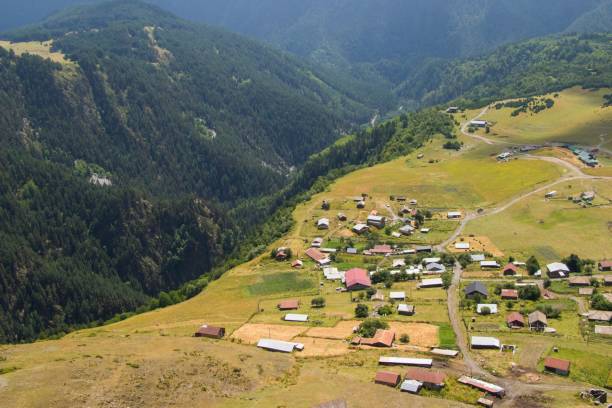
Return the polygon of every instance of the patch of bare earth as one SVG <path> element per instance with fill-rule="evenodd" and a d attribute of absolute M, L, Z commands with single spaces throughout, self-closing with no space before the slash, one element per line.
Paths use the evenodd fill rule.
<path fill-rule="evenodd" d="M 262 338 L 268 338 L 278 340 L 290 341 L 290 340 L 306 331 L 308 327 L 302 326 L 276 325 L 272 324 L 255 324 L 247 323 L 232 333 L 231 338 L 247 344 L 255 344 Z"/>

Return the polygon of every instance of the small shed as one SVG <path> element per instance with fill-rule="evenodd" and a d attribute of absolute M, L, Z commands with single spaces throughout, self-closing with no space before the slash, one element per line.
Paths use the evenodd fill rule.
<path fill-rule="evenodd" d="M 446 378 L 446 374 L 439 372 L 427 370 L 422 368 L 414 367 L 407 370 L 405 377 L 406 380 L 412 380 L 420 382 L 425 388 L 429 389 L 438 390 L 444 387 Z"/>
<path fill-rule="evenodd" d="M 612 271 L 612 260 L 605 260 L 598 262 L 598 269 L 601 271 Z M 612 276 L 608 276 L 606 277 L 611 278 L 609 281 L 612 285 Z"/>
<path fill-rule="evenodd" d="M 406 296 L 406 293 L 402 291 L 393 291 L 389 293 L 389 298 L 393 300 L 405 300 Z"/>
<path fill-rule="evenodd" d="M 433 279 L 422 279 L 419 285 L 420 288 L 424 288 L 441 287 L 443 286 L 443 280 L 440 278 L 435 278 Z"/>
<path fill-rule="evenodd" d="M 481 269 L 496 269 L 500 268 L 500 266 L 498 262 L 493 260 L 488 261 L 486 260 L 482 260 L 484 261 L 480 261 L 480 265 Z"/>
<path fill-rule="evenodd" d="M 415 314 L 415 309 L 414 305 L 400 304 L 399 303 L 397 310 L 398 314 L 401 315 L 411 316 Z"/>
<path fill-rule="evenodd" d="M 225 328 L 206 325 L 202 325 L 194 334 L 195 337 L 202 337 L 219 339 L 225 336 Z"/>
<path fill-rule="evenodd" d="M 516 265 L 512 263 L 509 263 L 505 265 L 502 271 L 504 276 L 513 276 L 517 274 L 518 273 L 518 269 Z"/>
<path fill-rule="evenodd" d="M 544 363 L 544 367 L 546 371 L 555 373 L 561 375 L 565 376 L 569 375 L 570 367 L 570 361 L 560 359 L 551 357 L 547 357 Z"/>
<path fill-rule="evenodd" d="M 423 384 L 417 381 L 411 380 L 404 380 L 400 386 L 400 390 L 403 392 L 407 392 L 413 394 L 418 394 Z"/>
<path fill-rule="evenodd" d="M 399 374 L 391 372 L 381 371 L 376 373 L 374 382 L 377 384 L 388 385 L 386 386 L 396 387 L 399 383 L 401 379 Z"/>
<path fill-rule="evenodd" d="M 472 336 L 471 339 L 471 348 L 476 349 L 500 349 L 501 345 L 500 340 L 496 338 L 492 337 Z"/>
<path fill-rule="evenodd" d="M 511 300 L 517 300 L 519 296 L 518 290 L 514 289 L 502 289 L 501 292 L 501 297 L 502 299 Z"/>
<path fill-rule="evenodd" d="M 590 278 L 586 276 L 573 276 L 568 279 L 568 282 L 570 286 L 590 286 Z"/>
<path fill-rule="evenodd" d="M 299 308 L 299 300 L 295 299 L 290 299 L 292 300 L 284 300 L 280 302 L 276 305 L 279 310 L 295 310 Z"/>
<path fill-rule="evenodd" d="M 290 313 L 285 315 L 283 320 L 293 322 L 307 322 L 308 320 L 308 315 L 304 314 L 292 314 Z"/>

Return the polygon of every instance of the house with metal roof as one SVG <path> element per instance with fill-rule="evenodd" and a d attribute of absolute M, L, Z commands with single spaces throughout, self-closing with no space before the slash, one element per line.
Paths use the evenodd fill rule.
<path fill-rule="evenodd" d="M 327 218 L 322 218 L 317 221 L 317 228 L 320 229 L 318 230 L 329 229 L 330 223 L 329 219 Z"/>
<path fill-rule="evenodd" d="M 422 386 L 422 383 L 412 380 L 404 380 L 400 386 L 400 390 L 403 392 L 407 392 L 413 394 L 417 394 L 419 393 Z"/>
<path fill-rule="evenodd" d="M 427 252 L 431 253 L 433 249 L 431 245 L 418 245 L 414 247 L 414 248 L 417 253 L 426 252 Z"/>
<path fill-rule="evenodd" d="M 528 322 L 530 330 L 543 331 L 547 326 L 547 318 L 545 314 L 540 311 L 536 310 L 528 315 Z"/>
<path fill-rule="evenodd" d="M 591 282 L 590 281 L 590 277 L 586 276 L 573 276 L 568 279 L 568 282 L 569 286 L 590 286 Z"/>
<path fill-rule="evenodd" d="M 403 235 L 410 235 L 414 233 L 415 229 L 415 228 L 410 225 L 403 225 L 399 230 L 399 232 Z"/>
<path fill-rule="evenodd" d="M 552 262 L 554 263 L 547 264 L 548 276 L 551 278 L 565 278 L 569 276 L 570 271 L 568 267 L 564 263 L 558 262 Z"/>
<path fill-rule="evenodd" d="M 403 291 L 393 291 L 389 293 L 389 298 L 393 300 L 405 300 L 406 296 L 406 293 Z"/>
<path fill-rule="evenodd" d="M 509 328 L 521 328 L 525 326 L 525 320 L 523 316 L 520 313 L 516 312 L 511 312 L 506 318 L 506 322 Z"/>
<path fill-rule="evenodd" d="M 501 292 L 501 298 L 505 300 L 518 300 L 519 295 L 518 290 L 514 289 L 502 289 Z"/>
<path fill-rule="evenodd" d="M 484 261 L 480 261 L 480 267 L 483 269 L 495 269 L 500 268 L 500 266 L 498 262 L 494 260 L 482 260 Z"/>
<path fill-rule="evenodd" d="M 479 282 L 471 282 L 469 285 L 464 288 L 464 292 L 466 297 L 469 298 L 475 297 L 477 294 L 484 298 L 488 297 L 488 291 L 486 287 L 483 283 Z"/>
<path fill-rule="evenodd" d="M 284 320 L 286 321 L 295 322 L 307 322 L 308 320 L 308 315 L 304 314 L 293 314 L 289 313 L 284 316 Z"/>
<path fill-rule="evenodd" d="M 570 369 L 570 361 L 560 359 L 551 357 L 547 357 L 544 362 L 544 368 L 546 371 L 555 373 L 561 375 L 565 376 L 569 375 Z"/>
<path fill-rule="evenodd" d="M 420 382 L 424 387 L 429 389 L 438 390 L 444 387 L 446 378 L 446 374 L 442 372 L 431 371 L 421 368 L 416 367 L 412 367 L 407 369 L 405 376 L 405 380 L 412 380 Z"/>
<path fill-rule="evenodd" d="M 396 387 L 399 383 L 401 379 L 399 374 L 391 372 L 379 371 L 381 372 L 377 372 L 374 381 L 377 384 L 385 385 L 393 387 Z"/>
<path fill-rule="evenodd" d="M 443 273 L 446 271 L 446 267 L 439 263 L 434 263 L 436 262 L 432 263 L 428 263 L 425 268 L 427 273 L 437 274 L 438 273 Z"/>
<path fill-rule="evenodd" d="M 354 290 L 362 290 L 371 287 L 371 281 L 367 271 L 363 269 L 359 268 L 354 268 L 345 272 L 345 282 L 347 290 L 351 291 Z"/>
<path fill-rule="evenodd" d="M 518 267 L 513 263 L 507 263 L 502 270 L 503 275 L 506 276 L 513 276 L 517 274 L 518 272 Z"/>
<path fill-rule="evenodd" d="M 290 342 L 278 340 L 270 339 L 260 339 L 257 344 L 257 348 L 258 347 L 271 351 L 290 353 L 296 350 L 303 350 L 304 345 L 300 343 Z"/>
<path fill-rule="evenodd" d="M 422 279 L 419 285 L 420 288 L 424 288 L 441 287 L 443 286 L 443 280 L 440 278 L 434 278 L 432 279 Z"/>
<path fill-rule="evenodd" d="M 480 349 L 488 349 L 486 348 L 495 349 L 501 349 L 501 344 L 499 339 L 493 337 L 471 336 L 471 348 Z"/>
<path fill-rule="evenodd" d="M 483 128 L 487 126 L 488 124 L 489 123 L 485 120 L 471 120 L 470 122 L 470 126 L 475 127 L 479 127 Z"/>
<path fill-rule="evenodd" d="M 369 215 L 366 221 L 367 225 L 372 226 L 379 228 L 384 228 L 386 223 L 386 217 L 377 215 Z"/>
<path fill-rule="evenodd" d="M 328 266 L 328 267 L 323 268 L 323 272 L 324 276 L 327 280 L 342 280 L 344 277 L 344 273 L 338 270 L 338 268 Z"/>
<path fill-rule="evenodd" d="M 414 315 L 415 311 L 415 309 L 414 305 L 400 304 L 399 304 L 397 308 L 397 311 L 399 315 L 405 315 L 410 316 Z"/>
<path fill-rule="evenodd" d="M 473 387 L 499 397 L 501 398 L 505 395 L 505 391 L 503 387 L 490 383 L 480 380 L 466 376 L 461 376 L 457 381 L 462 384 L 469 385 Z"/>
<path fill-rule="evenodd" d="M 433 354 L 450 357 L 455 357 L 460 353 L 456 350 L 445 349 L 437 348 L 433 348 L 430 352 Z"/>
<path fill-rule="evenodd" d="M 471 262 L 480 262 L 485 260 L 485 255 L 483 254 L 471 254 L 470 257 Z"/>
<path fill-rule="evenodd" d="M 305 251 L 305 255 L 321 266 L 327 265 L 331 263 L 331 259 L 326 255 L 316 248 L 309 248 Z"/>
<path fill-rule="evenodd" d="M 352 231 L 358 234 L 362 234 L 368 231 L 369 230 L 369 226 L 365 224 L 361 223 L 359 223 L 352 227 Z"/>
<path fill-rule="evenodd" d="M 411 366 L 431 368 L 433 361 L 432 359 L 415 358 L 399 357 L 381 356 L 379 359 L 379 365 L 402 365 Z"/>
<path fill-rule="evenodd" d="M 459 211 L 451 211 L 447 213 L 447 218 L 450 219 L 458 219 L 462 217 L 462 213 Z"/>
<path fill-rule="evenodd" d="M 359 344 L 362 345 L 366 345 L 374 347 L 391 347 L 395 339 L 395 332 L 390 330 L 377 329 L 373 338 L 361 338 Z"/>
<path fill-rule="evenodd" d="M 470 243 L 468 242 L 458 242 L 454 244 L 455 249 L 458 250 L 469 250 L 470 248 Z"/>

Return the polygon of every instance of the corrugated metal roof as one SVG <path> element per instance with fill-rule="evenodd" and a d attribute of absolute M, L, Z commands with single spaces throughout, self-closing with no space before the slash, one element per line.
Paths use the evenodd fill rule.
<path fill-rule="evenodd" d="M 443 285 L 443 282 L 441 278 L 435 278 L 433 279 L 425 279 L 421 280 L 420 286 L 422 287 L 441 286 Z"/>
<path fill-rule="evenodd" d="M 458 355 L 459 351 L 455 350 L 443 349 L 439 348 L 435 348 L 431 350 L 431 353 L 439 355 L 448 356 L 454 357 Z"/>
<path fill-rule="evenodd" d="M 495 347 L 499 348 L 501 345 L 500 340 L 496 338 L 492 337 L 471 336 L 471 345 L 474 346 L 478 346 Z"/>
<path fill-rule="evenodd" d="M 415 394 L 419 392 L 421 387 L 422 387 L 422 383 L 412 380 L 407 380 L 403 381 L 400 387 L 401 391 L 412 393 L 416 393 Z"/>
<path fill-rule="evenodd" d="M 287 314 L 284 316 L 284 320 L 286 321 L 305 322 L 308 320 L 308 315 L 304 314 Z"/>
<path fill-rule="evenodd" d="M 465 376 L 463 376 L 458 379 L 459 383 L 470 385 L 479 389 L 495 394 L 505 394 L 505 389 L 497 385 L 480 380 Z"/>
<path fill-rule="evenodd" d="M 379 359 L 379 364 L 388 365 L 404 365 L 425 367 L 429 367 L 433 364 L 433 360 L 431 359 L 415 358 L 397 357 L 381 356 Z"/>
<path fill-rule="evenodd" d="M 474 254 L 469 256 L 472 262 L 477 262 L 484 261 L 485 259 L 485 255 L 483 254 Z"/>
<path fill-rule="evenodd" d="M 492 267 L 499 268 L 500 266 L 497 261 L 488 261 L 484 260 L 480 262 L 480 266 L 483 267 Z"/>
<path fill-rule="evenodd" d="M 414 306 L 412 305 L 403 304 L 399 304 L 397 310 L 398 312 L 413 313 L 414 311 Z"/>
<path fill-rule="evenodd" d="M 398 291 L 396 292 L 390 292 L 389 297 L 392 299 L 405 299 L 406 295 L 404 291 Z"/>
<path fill-rule="evenodd" d="M 263 348 L 268 350 L 275 351 L 290 353 L 295 349 L 301 350 L 304 346 L 300 343 L 288 342 L 279 340 L 267 339 L 260 339 L 257 344 L 257 347 Z"/>

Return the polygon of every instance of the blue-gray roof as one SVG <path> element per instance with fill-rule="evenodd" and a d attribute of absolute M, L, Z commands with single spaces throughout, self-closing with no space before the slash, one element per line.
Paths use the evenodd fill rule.
<path fill-rule="evenodd" d="M 468 295 L 474 293 L 479 293 L 485 296 L 488 296 L 488 291 L 484 284 L 480 282 L 471 282 L 464 290 L 466 295 Z"/>

